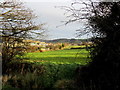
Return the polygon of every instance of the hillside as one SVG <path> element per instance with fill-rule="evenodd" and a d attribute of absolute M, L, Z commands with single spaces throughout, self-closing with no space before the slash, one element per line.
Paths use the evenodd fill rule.
<path fill-rule="evenodd" d="M 92 39 L 55 39 L 53 40 L 40 40 L 41 42 L 52 43 L 79 43 L 89 41 Z"/>

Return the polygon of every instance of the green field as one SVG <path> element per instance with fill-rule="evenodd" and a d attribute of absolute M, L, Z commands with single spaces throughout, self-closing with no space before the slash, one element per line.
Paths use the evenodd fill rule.
<path fill-rule="evenodd" d="M 75 86 L 70 82 L 74 83 L 74 81 L 76 74 L 76 70 L 77 68 L 82 66 L 86 64 L 89 60 L 87 57 L 89 52 L 84 49 L 69 49 L 67 50 L 61 50 L 51 51 L 41 52 L 27 53 L 23 56 L 19 57 L 18 55 L 17 58 L 17 63 L 16 61 L 13 65 L 12 63 L 12 69 L 11 75 L 15 73 L 17 74 L 15 80 L 14 78 L 10 78 L 10 80 L 8 80 L 7 84 L 4 84 L 3 88 L 8 88 L 4 90 L 7 90 L 11 88 L 14 89 L 14 86 L 11 85 L 15 85 L 16 87 L 20 85 L 21 85 L 22 88 L 27 87 L 28 89 L 28 90 L 35 86 L 38 88 L 51 88 L 51 90 L 54 88 L 58 88 L 65 87 L 72 88 Z M 23 70 L 19 67 L 20 68 L 15 68 L 21 65 L 25 65 L 23 71 L 22 71 L 24 75 L 21 75 L 21 70 Z M 18 59 L 23 59 L 22 64 L 18 62 Z M 24 60 L 25 62 L 25 63 L 23 62 Z M 68 90 L 70 89 L 65 89 Z M 26 62 L 27 60 L 27 64 Z M 12 79 L 12 83 L 11 81 Z M 32 81 L 32 85 L 31 83 Z M 19 83 L 20 82 L 22 83 Z"/>
<path fill-rule="evenodd" d="M 69 64 L 73 63 L 80 64 L 84 65 L 85 64 L 88 62 L 88 57 L 87 59 L 88 53 L 85 49 L 70 49 L 68 50 L 61 50 L 51 51 L 41 52 L 31 53 L 27 53 L 22 57 L 21 58 L 25 61 L 27 61 L 37 63 L 47 63 L 62 64 Z"/>

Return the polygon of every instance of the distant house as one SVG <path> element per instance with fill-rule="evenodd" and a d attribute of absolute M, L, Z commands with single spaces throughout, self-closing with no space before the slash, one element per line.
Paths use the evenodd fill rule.
<path fill-rule="evenodd" d="M 23 41 L 31 45 L 32 46 L 47 46 L 48 44 L 44 42 L 37 41 L 31 40 L 25 40 Z"/>

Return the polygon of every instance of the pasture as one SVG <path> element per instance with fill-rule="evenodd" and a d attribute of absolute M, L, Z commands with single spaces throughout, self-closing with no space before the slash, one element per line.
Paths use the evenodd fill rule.
<path fill-rule="evenodd" d="M 62 64 L 72 64 L 74 63 L 84 65 L 89 61 L 87 57 L 88 57 L 88 51 L 87 51 L 84 49 L 70 49 L 66 50 L 61 50 L 51 51 L 41 52 L 27 53 L 23 56 L 21 58 L 25 61 L 36 63 L 47 63 Z"/>
<path fill-rule="evenodd" d="M 32 88 L 68 88 L 75 88 L 74 81 L 74 80 L 76 76 L 76 71 L 77 67 L 83 66 L 84 65 L 88 63 L 89 59 L 87 57 L 89 52 L 84 49 L 68 49 L 66 50 L 61 50 L 51 51 L 41 52 L 27 53 L 23 56 L 17 56 L 18 59 L 22 59 L 23 60 L 20 64 L 18 61 L 11 65 L 10 70 L 12 70 L 11 76 L 12 74 L 13 76 L 11 77 L 7 76 L 7 83 L 5 82 L 3 82 L 3 87 L 5 90 L 9 88 L 10 90 L 10 88 L 14 89 L 14 87 L 20 88 L 21 87 L 26 88 L 26 86 L 28 90 Z M 14 79 L 14 73 L 18 74 L 17 75 Z M 3 76 L 3 78 L 6 78 L 6 76 Z M 33 83 L 32 85 L 30 84 Z M 17 68 L 19 69 L 16 69 Z M 20 82 L 22 83 L 19 83 Z"/>

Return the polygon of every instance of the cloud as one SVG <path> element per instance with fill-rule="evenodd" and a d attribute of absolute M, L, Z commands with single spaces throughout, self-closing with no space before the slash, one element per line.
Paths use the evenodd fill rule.
<path fill-rule="evenodd" d="M 48 24 L 45 26 L 49 28 L 47 28 L 48 30 L 48 32 L 47 33 L 49 37 L 49 39 L 62 38 L 75 38 L 76 36 L 75 32 L 76 33 L 77 33 L 76 30 L 82 27 L 84 27 L 79 23 L 72 23 L 68 25 L 64 26 L 66 25 L 64 25 L 60 27 L 56 28 L 56 26 L 59 26 L 65 23 L 61 23 L 61 21 L 65 21 L 66 16 L 64 16 L 64 10 L 63 10 L 59 8 L 55 8 L 55 6 L 65 6 L 71 4 L 69 3 L 64 3 L 60 2 L 62 3 L 54 2 L 56 3 L 50 2 L 52 3 L 46 2 L 38 2 L 40 3 L 34 2 L 35 3 L 31 2 L 27 2 L 29 3 L 26 3 L 28 7 L 29 7 L 34 10 L 34 14 L 35 12 L 38 17 L 37 19 L 37 23 L 41 22 L 46 23 Z"/>
<path fill-rule="evenodd" d="M 22 0 L 20 1 L 27 2 L 67 2 L 72 0 Z"/>

